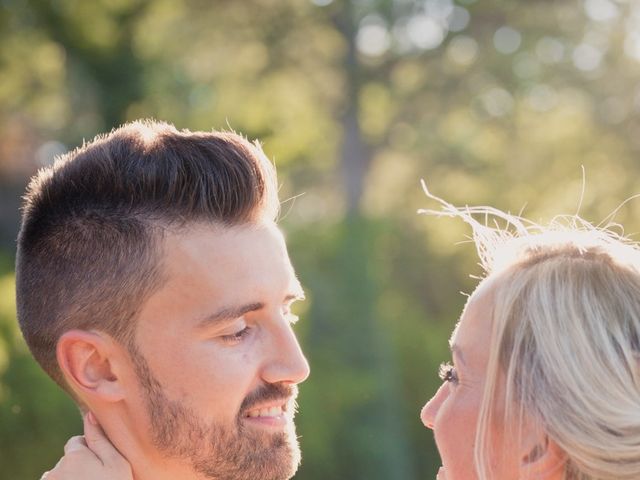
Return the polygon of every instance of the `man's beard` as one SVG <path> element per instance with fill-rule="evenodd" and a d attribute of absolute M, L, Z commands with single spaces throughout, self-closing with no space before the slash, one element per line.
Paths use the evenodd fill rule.
<path fill-rule="evenodd" d="M 284 384 L 266 384 L 245 398 L 234 424 L 208 424 L 191 409 L 179 402 L 168 398 L 159 382 L 153 375 L 143 355 L 134 347 L 130 351 L 140 383 L 144 390 L 147 409 L 151 423 L 151 433 L 154 446 L 165 456 L 188 461 L 195 471 L 207 478 L 223 480 L 284 480 L 293 477 L 299 465 L 301 457 L 293 421 L 288 421 L 284 432 L 268 433 L 245 427 L 242 421 L 243 415 L 253 406 L 265 401 L 289 399 L 285 414 L 293 417 L 298 387 Z"/>

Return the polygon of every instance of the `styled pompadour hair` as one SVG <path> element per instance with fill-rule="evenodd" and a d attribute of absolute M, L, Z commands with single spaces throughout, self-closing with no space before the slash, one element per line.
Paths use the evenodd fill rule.
<path fill-rule="evenodd" d="M 94 329 L 106 332 L 124 344 L 132 345 L 136 315 L 145 299 L 163 283 L 161 263 L 163 232 L 193 223 L 208 222 L 223 226 L 235 226 L 267 219 L 274 221 L 279 209 L 275 170 L 258 145 L 234 133 L 180 131 L 167 123 L 145 120 L 126 124 L 57 159 L 54 165 L 39 172 L 30 182 L 24 200 L 22 222 L 18 239 L 16 269 L 16 291 L 18 320 L 25 339 L 33 355 L 42 367 L 59 385 L 68 390 L 56 360 L 56 344 L 61 335 L 71 329 Z"/>

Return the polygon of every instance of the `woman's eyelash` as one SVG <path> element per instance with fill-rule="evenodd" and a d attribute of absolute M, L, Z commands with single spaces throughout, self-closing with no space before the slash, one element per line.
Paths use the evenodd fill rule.
<path fill-rule="evenodd" d="M 449 382 L 456 384 L 458 382 L 458 378 L 457 373 L 455 369 L 449 362 L 445 362 L 440 365 L 438 372 L 439 377 L 442 381 Z"/>

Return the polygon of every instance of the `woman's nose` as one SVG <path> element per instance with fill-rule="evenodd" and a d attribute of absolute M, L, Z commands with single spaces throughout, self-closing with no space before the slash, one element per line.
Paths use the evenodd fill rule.
<path fill-rule="evenodd" d="M 435 394 L 425 405 L 421 410 L 420 417 L 425 427 L 432 429 L 434 428 L 435 419 L 439 409 L 446 398 L 448 393 L 448 385 L 445 383 L 440 387 Z"/>

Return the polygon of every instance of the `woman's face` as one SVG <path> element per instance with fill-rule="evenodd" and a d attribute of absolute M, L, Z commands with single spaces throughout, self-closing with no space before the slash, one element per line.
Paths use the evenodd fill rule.
<path fill-rule="evenodd" d="M 421 419 L 425 426 L 433 430 L 435 439 L 443 464 L 437 475 L 437 480 L 470 480 L 478 478 L 474 465 L 474 448 L 477 422 L 481 405 L 489 353 L 494 295 L 493 282 L 484 280 L 470 298 L 463 312 L 461 319 L 450 340 L 453 362 L 442 369 L 443 383 L 434 396 L 424 407 L 421 412 Z M 506 442 L 501 428 L 492 428 L 492 444 L 496 452 L 500 452 L 500 461 L 490 460 L 493 471 L 492 480 L 503 480 L 518 479 L 518 455 L 516 451 L 511 451 L 515 442 Z"/>

